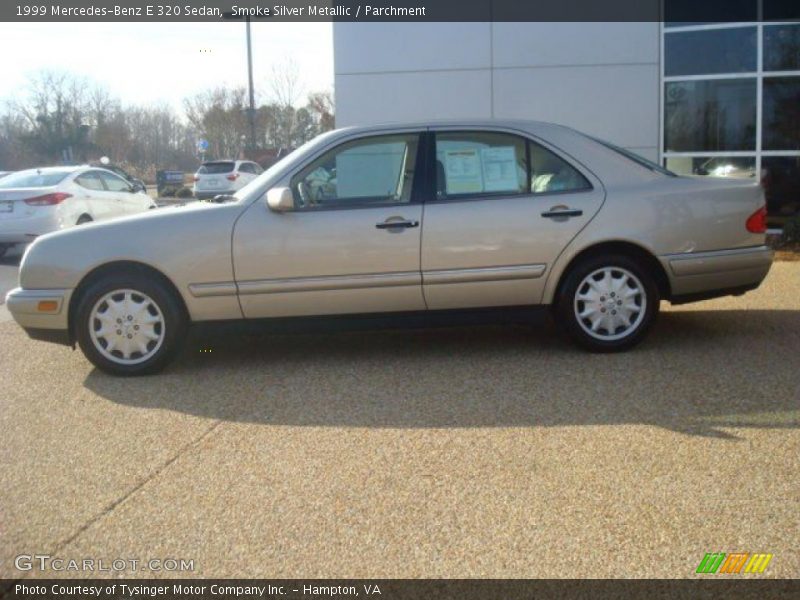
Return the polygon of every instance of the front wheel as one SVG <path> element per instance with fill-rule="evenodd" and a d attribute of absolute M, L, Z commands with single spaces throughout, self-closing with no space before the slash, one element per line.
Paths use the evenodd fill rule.
<path fill-rule="evenodd" d="M 594 257 L 581 262 L 569 272 L 562 288 L 557 307 L 558 320 L 574 340 L 586 349 L 597 352 L 610 352 L 626 350 L 641 342 L 658 313 L 660 300 L 658 288 L 652 276 L 636 261 L 624 255 Z"/>
<path fill-rule="evenodd" d="M 182 307 L 169 287 L 152 276 L 137 273 L 111 275 L 92 284 L 80 298 L 76 315 L 76 337 L 83 352 L 90 361 L 101 370 L 116 375 L 138 375 L 155 373 L 163 369 L 173 357 L 185 336 L 188 321 Z"/>

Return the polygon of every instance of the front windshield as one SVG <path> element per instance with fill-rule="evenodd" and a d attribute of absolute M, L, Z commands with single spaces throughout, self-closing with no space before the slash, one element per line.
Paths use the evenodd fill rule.
<path fill-rule="evenodd" d="M 588 137 L 594 141 L 619 154 L 643 167 L 655 172 L 672 177 L 678 177 L 675 173 L 637 154 L 606 141 L 589 136 Z"/>
<path fill-rule="evenodd" d="M 48 187 L 56 185 L 69 175 L 70 171 L 46 171 L 28 170 L 9 175 L 0 179 L 0 189 L 19 188 L 35 188 Z"/>

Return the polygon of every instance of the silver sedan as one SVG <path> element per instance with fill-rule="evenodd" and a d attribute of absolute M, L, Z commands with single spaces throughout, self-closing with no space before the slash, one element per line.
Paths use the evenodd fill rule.
<path fill-rule="evenodd" d="M 562 126 L 524 121 L 465 121 L 351 128 L 329 132 L 303 146 L 222 203 L 198 203 L 43 236 L 28 249 L 21 264 L 20 287 L 8 293 L 7 307 L 32 338 L 79 344 L 88 359 L 104 371 L 125 375 L 152 373 L 164 367 L 174 355 L 190 324 L 209 321 L 384 313 L 388 315 L 484 308 L 550 306 L 561 325 L 581 346 L 594 351 L 626 350 L 642 340 L 664 300 L 677 303 L 746 292 L 757 287 L 768 273 L 773 255 L 765 245 L 765 200 L 757 182 L 677 176 L 629 152 Z"/>

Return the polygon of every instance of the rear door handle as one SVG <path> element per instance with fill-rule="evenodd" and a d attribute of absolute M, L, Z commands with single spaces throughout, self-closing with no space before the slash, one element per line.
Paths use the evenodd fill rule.
<path fill-rule="evenodd" d="M 382 229 L 407 228 L 413 228 L 419 226 L 419 222 L 415 220 L 386 220 L 386 221 L 377 223 L 375 228 Z"/>
<path fill-rule="evenodd" d="M 541 216 L 545 218 L 565 218 L 582 216 L 583 211 L 579 209 L 556 209 L 558 210 L 553 210 L 542 212 Z"/>

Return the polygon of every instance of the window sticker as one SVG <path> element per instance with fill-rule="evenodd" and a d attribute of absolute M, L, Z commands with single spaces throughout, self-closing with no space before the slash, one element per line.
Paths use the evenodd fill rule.
<path fill-rule="evenodd" d="M 519 184 L 517 170 L 515 146 L 510 146 L 482 148 L 481 153 L 483 167 L 484 191 L 490 192 L 509 191 L 519 191 Z"/>
<path fill-rule="evenodd" d="M 480 193 L 483 189 L 483 181 L 481 161 L 479 150 L 475 148 L 463 148 L 456 150 L 446 150 L 445 155 L 446 193 L 451 194 Z"/>

